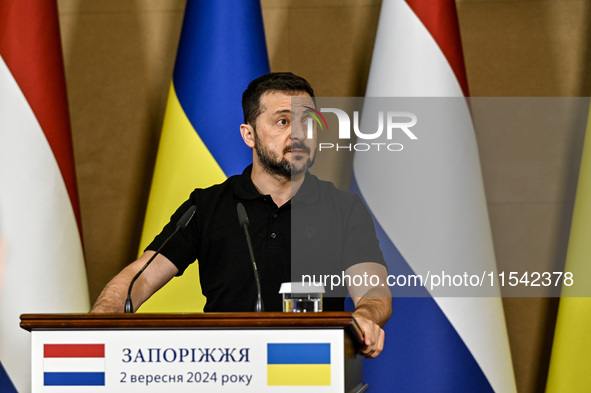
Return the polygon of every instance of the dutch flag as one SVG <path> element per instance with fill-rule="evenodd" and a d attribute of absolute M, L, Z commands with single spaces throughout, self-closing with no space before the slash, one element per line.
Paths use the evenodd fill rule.
<path fill-rule="evenodd" d="M 457 114 L 464 113 L 460 124 L 457 118 L 441 116 L 434 132 L 423 132 L 414 146 L 398 154 L 356 154 L 354 158 L 352 188 L 360 193 L 376 220 L 376 230 L 390 274 L 418 274 L 426 277 L 433 268 L 460 267 L 465 271 L 491 272 L 497 270 L 476 140 L 468 106 L 458 107 Z M 384 350 L 378 358 L 368 360 L 364 372 L 364 378 L 373 390 L 381 392 L 430 393 L 517 392 L 501 299 L 497 297 L 445 297 L 426 292 L 418 297 L 397 297 L 393 299 L 393 316 L 385 327 L 386 337 Z M 439 97 L 438 102 L 445 99 L 460 103 L 468 93 L 456 9 L 455 0 L 383 0 L 365 97 Z"/>
<path fill-rule="evenodd" d="M 105 386 L 105 344 L 44 344 L 44 351 L 43 369 L 44 373 L 44 386 Z"/>

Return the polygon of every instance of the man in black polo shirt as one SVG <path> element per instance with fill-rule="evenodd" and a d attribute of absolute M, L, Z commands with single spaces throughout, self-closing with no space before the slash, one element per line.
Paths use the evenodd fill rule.
<path fill-rule="evenodd" d="M 361 351 L 368 357 L 376 357 L 383 349 L 384 333 L 381 328 L 391 314 L 391 297 L 385 284 L 386 270 L 370 215 L 358 196 L 338 190 L 330 183 L 321 181 L 307 171 L 314 161 L 316 137 L 308 138 L 305 125 L 307 118 L 305 107 L 314 107 L 314 93 L 307 81 L 290 73 L 271 73 L 253 80 L 243 94 L 243 108 L 246 123 L 239 126 L 243 140 L 253 151 L 253 163 L 240 175 L 233 176 L 223 183 L 206 189 L 196 189 L 171 218 L 170 222 L 147 248 L 144 254 L 110 281 L 100 295 L 91 312 L 122 312 L 129 284 L 132 278 L 174 230 L 177 221 L 191 205 L 197 206 L 197 212 L 187 227 L 173 238 L 138 279 L 132 292 L 133 303 L 136 308 L 176 275 L 180 275 L 192 261 L 198 260 L 202 290 L 207 299 L 204 312 L 253 311 L 256 297 L 256 286 L 243 229 L 239 224 L 236 208 L 237 203 L 243 203 L 249 218 L 249 226 L 257 262 L 265 311 L 281 311 L 281 298 L 278 292 L 281 282 L 300 281 L 302 274 L 319 275 L 375 276 L 380 278 L 378 285 L 348 288 L 355 305 L 354 315 L 364 333 L 366 347 Z M 343 310 L 342 292 L 335 291 L 325 298 L 324 310 Z M 292 104 L 292 97 L 297 97 L 300 104 Z"/>

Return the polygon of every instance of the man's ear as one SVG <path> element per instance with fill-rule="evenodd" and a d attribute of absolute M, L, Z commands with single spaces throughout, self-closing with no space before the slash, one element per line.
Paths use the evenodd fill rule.
<path fill-rule="evenodd" d="M 241 134 L 245 144 L 251 148 L 255 148 L 255 142 L 254 129 L 251 125 L 247 124 L 241 124 L 240 129 Z"/>

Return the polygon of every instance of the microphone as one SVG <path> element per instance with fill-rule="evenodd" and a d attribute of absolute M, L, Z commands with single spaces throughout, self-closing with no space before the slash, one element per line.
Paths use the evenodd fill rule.
<path fill-rule="evenodd" d="M 249 221 L 247 214 L 244 207 L 242 203 L 237 203 L 237 211 L 240 225 L 244 228 L 245 234 L 246 239 L 254 272 L 254 276 L 257 287 L 257 299 L 255 307 L 255 312 L 260 312 L 264 311 L 260 281 L 257 266 L 255 260 L 251 241 L 248 229 Z"/>
<path fill-rule="evenodd" d="M 131 294 L 134 283 L 148 266 L 160 252 L 172 237 L 174 237 L 180 230 L 185 228 L 193 217 L 196 211 L 196 205 L 191 205 L 178 221 L 176 225 L 175 229 L 172 234 L 168 236 L 162 244 L 152 256 L 133 278 L 128 288 L 128 292 L 125 304 L 124 313 L 133 313 L 133 307 L 131 298 Z"/>

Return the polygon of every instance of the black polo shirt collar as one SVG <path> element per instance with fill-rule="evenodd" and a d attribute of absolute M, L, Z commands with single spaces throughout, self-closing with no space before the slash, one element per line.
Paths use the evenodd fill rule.
<path fill-rule="evenodd" d="M 304 181 L 297 193 L 293 198 L 294 201 L 300 203 L 311 204 L 316 203 L 319 199 L 319 190 L 318 179 L 313 175 L 308 172 L 306 172 Z M 252 164 L 245 168 L 236 185 L 235 195 L 239 198 L 245 200 L 253 200 L 264 196 L 257 189 L 253 183 L 251 178 L 252 168 Z"/>
<path fill-rule="evenodd" d="M 242 174 L 239 178 L 236 184 L 235 195 L 240 199 L 247 200 L 251 200 L 259 198 L 263 196 L 256 188 L 253 183 L 251 179 L 252 168 L 252 164 L 251 164 L 245 168 Z"/>

